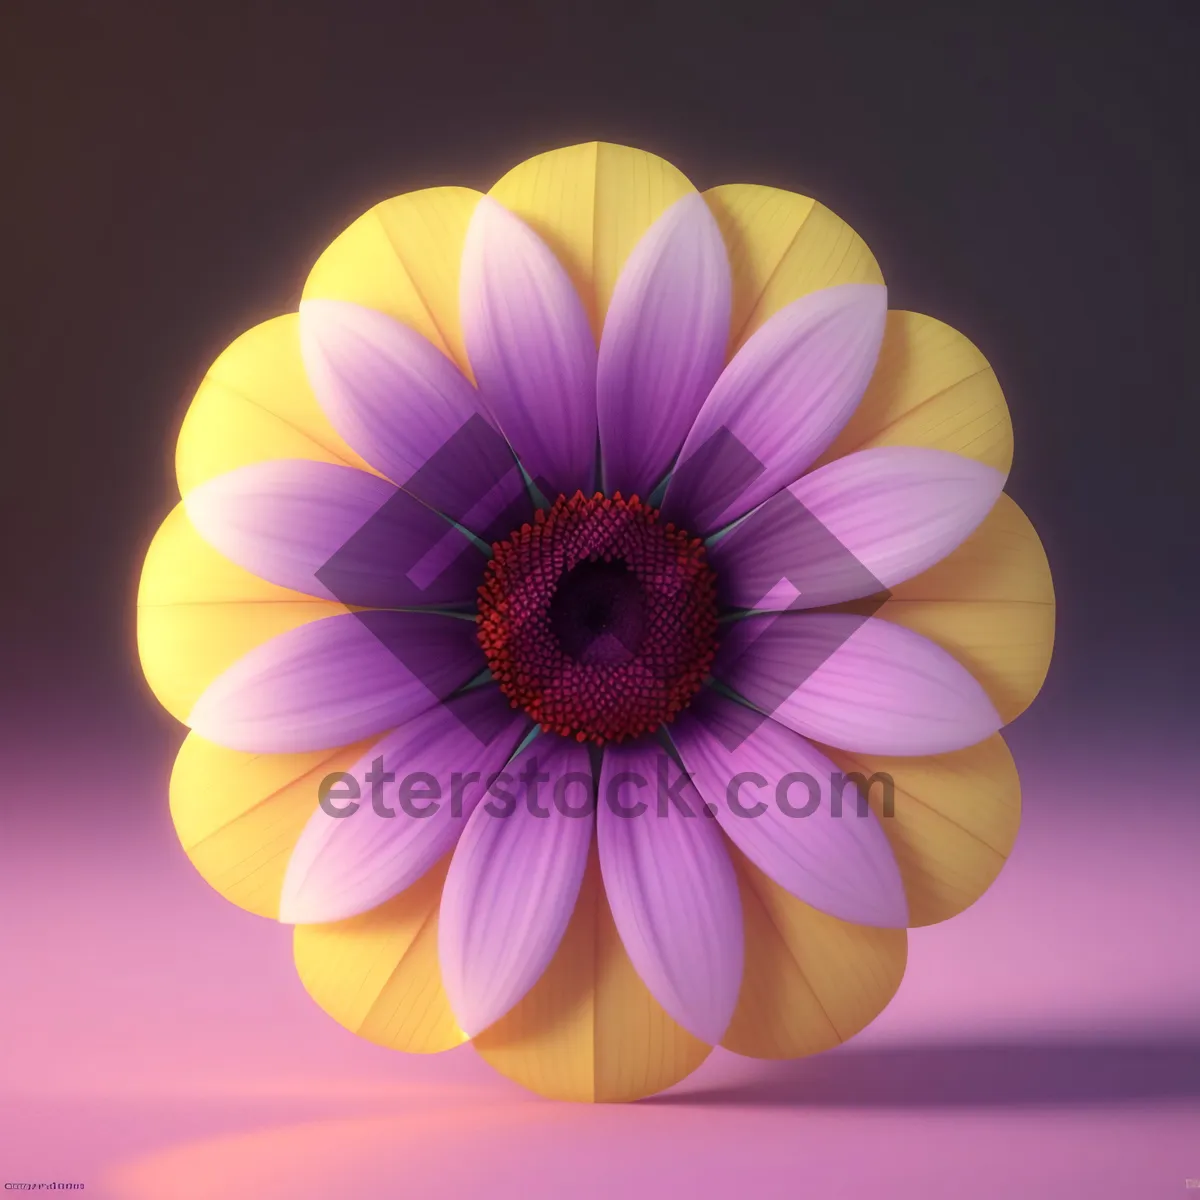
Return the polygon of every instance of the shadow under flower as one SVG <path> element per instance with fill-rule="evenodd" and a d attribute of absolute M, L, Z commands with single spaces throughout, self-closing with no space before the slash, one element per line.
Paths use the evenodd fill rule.
<path fill-rule="evenodd" d="M 1133 1102 L 1194 1100 L 1200 1097 L 1200 1035 L 1160 1040 L 1037 1040 L 914 1044 L 842 1049 L 810 1058 L 762 1065 L 759 1077 L 652 1097 L 643 1104 L 829 1108 L 937 1108 L 1049 1106 L 1073 1104 L 1115 1105 Z"/>

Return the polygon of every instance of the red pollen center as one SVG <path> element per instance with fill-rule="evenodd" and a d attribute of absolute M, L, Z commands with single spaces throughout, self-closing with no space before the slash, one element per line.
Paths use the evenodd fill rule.
<path fill-rule="evenodd" d="M 638 499 L 577 493 L 569 499 L 563 496 L 494 547 L 478 600 L 478 636 L 494 678 L 514 708 L 522 708 L 545 729 L 582 742 L 618 742 L 657 729 L 686 707 L 708 674 L 717 646 L 716 580 L 701 540 L 661 520 L 659 511 Z"/>

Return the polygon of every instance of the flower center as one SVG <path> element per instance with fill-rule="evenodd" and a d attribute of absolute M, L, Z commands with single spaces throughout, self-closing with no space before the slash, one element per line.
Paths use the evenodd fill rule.
<path fill-rule="evenodd" d="M 638 736 L 671 721 L 690 701 L 707 675 L 716 650 L 717 613 L 715 575 L 707 562 L 702 541 L 661 520 L 658 510 L 633 497 L 576 494 L 559 499 L 495 546 L 478 596 L 478 636 L 494 678 L 514 708 L 522 708 L 547 731 L 598 744 Z"/>

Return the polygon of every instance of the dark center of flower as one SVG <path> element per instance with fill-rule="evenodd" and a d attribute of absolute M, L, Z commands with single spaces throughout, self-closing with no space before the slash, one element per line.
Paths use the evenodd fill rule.
<path fill-rule="evenodd" d="M 716 650 L 717 611 L 714 573 L 708 565 L 702 541 L 661 520 L 659 511 L 634 498 L 577 493 L 569 499 L 563 497 L 495 546 L 479 593 L 478 636 L 494 678 L 514 708 L 523 708 L 543 729 L 597 744 L 638 736 L 671 721 L 692 699 L 708 672 Z"/>

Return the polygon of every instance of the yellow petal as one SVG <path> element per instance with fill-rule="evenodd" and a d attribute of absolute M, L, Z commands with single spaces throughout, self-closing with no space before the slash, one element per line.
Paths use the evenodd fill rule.
<path fill-rule="evenodd" d="M 198 535 L 180 503 L 171 511 L 153 538 L 144 562 L 137 598 L 137 643 L 143 671 L 155 698 L 177 719 L 184 723 L 201 692 L 224 670 L 260 643 L 309 621 L 349 611 L 345 606 L 267 583 L 224 558 Z"/>
<path fill-rule="evenodd" d="M 905 759 L 854 754 L 827 747 L 822 748 L 844 772 L 860 772 L 869 782 L 878 772 L 894 782 L 892 816 L 885 813 L 885 794 L 880 782 L 868 788 L 868 798 L 896 855 L 909 905 L 911 927 L 933 924 L 958 914 L 980 897 L 994 881 L 1012 848 L 1020 824 L 1020 786 L 1015 763 L 999 733 L 976 746 L 943 755 Z"/>
<path fill-rule="evenodd" d="M 1027 708 L 1040 690 L 1048 670 L 1054 641 L 1055 608 L 1053 587 L 1045 552 L 1029 520 L 1010 497 L 1004 494 L 974 534 L 946 559 L 910 581 L 897 586 L 876 615 L 915 630 L 949 650 L 984 686 L 1006 724 Z"/>
<path fill-rule="evenodd" d="M 170 781 L 170 809 L 183 850 L 204 879 L 226 899 L 256 914 L 277 919 L 283 877 L 297 838 L 317 807 L 319 782 L 328 774 L 349 770 L 370 745 L 366 742 L 334 751 L 283 755 L 254 755 L 219 747 L 190 733 L 179 750 Z"/>
<path fill-rule="evenodd" d="M 319 925 L 296 926 L 294 938 L 295 963 L 303 985 L 319 1006 L 347 1029 L 382 1046 L 411 1053 L 436 1053 L 468 1040 L 455 1022 L 443 989 L 437 955 L 438 906 L 449 861 L 449 855 L 411 887 L 372 911 L 347 920 Z"/>
<path fill-rule="evenodd" d="M 639 238 L 669 206 L 695 189 L 682 173 L 665 160 L 643 151 L 608 143 L 591 142 L 543 153 L 514 167 L 494 185 L 489 194 L 529 224 L 555 253 L 580 293 L 597 337 L 621 268 Z"/>
<path fill-rule="evenodd" d="M 510 1013 L 473 1040 L 477 1050 L 493 1067 L 530 1090 L 554 1099 L 596 1102 L 629 1101 L 663 1090 L 690 1074 L 707 1056 L 711 1048 L 678 1026 L 657 1003 L 636 973 L 622 945 L 604 894 L 594 847 L 571 921 L 558 951 L 541 979 Z"/>
<path fill-rule="evenodd" d="M 865 242 L 841 219 L 814 199 L 771 187 L 729 183 L 703 193 L 720 226 L 734 274 L 730 353 L 734 353 L 767 319 L 789 303 L 816 290 L 845 283 L 883 283 L 883 275 Z"/>
<path fill-rule="evenodd" d="M 888 314 L 880 355 L 868 389 L 846 427 L 820 460 L 820 464 L 867 447 L 905 445 L 941 449 L 975 459 L 1007 474 L 1013 458 L 1013 437 L 1009 411 L 995 374 L 980 351 L 962 334 L 934 318 L 910 312 L 891 310 Z"/>
<path fill-rule="evenodd" d="M 801 1057 L 834 1047 L 862 1029 L 883 1010 L 899 986 L 906 964 L 907 936 L 904 930 L 870 928 L 845 922 L 816 911 L 780 888 L 731 847 L 739 878 L 745 925 L 745 968 L 738 1006 L 721 1045 L 737 1053 L 752 1057 L 777 1059 Z"/>
<path fill-rule="evenodd" d="M 435 187 L 391 198 L 373 207 L 336 238 L 315 263 L 303 290 L 303 299 L 318 298 L 344 300 L 381 311 L 416 330 L 455 361 L 465 373 L 470 374 L 458 316 L 458 285 L 462 248 L 469 221 L 481 194 L 462 187 Z"/>
<path fill-rule="evenodd" d="M 371 469 L 346 445 L 327 420 L 309 386 L 300 355 L 298 314 L 288 314 L 267 321 L 246 331 L 221 354 L 209 369 L 184 417 L 176 449 L 176 474 L 182 496 L 205 480 L 251 463 L 274 458 L 301 458 Z"/>

